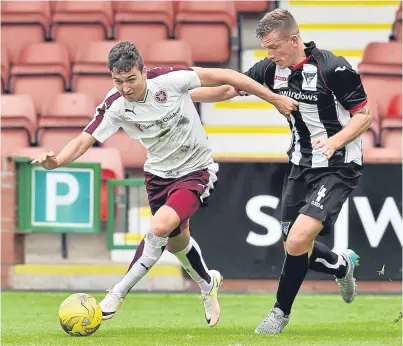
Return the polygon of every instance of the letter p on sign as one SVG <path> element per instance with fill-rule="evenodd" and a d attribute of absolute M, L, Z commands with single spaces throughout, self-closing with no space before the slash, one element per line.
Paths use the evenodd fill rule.
<path fill-rule="evenodd" d="M 72 174 L 64 173 L 53 172 L 46 175 L 46 221 L 57 221 L 57 210 L 58 206 L 65 206 L 73 204 L 77 200 L 79 193 L 79 184 L 76 178 Z M 67 185 L 67 194 L 58 194 L 58 184 L 63 184 Z"/>

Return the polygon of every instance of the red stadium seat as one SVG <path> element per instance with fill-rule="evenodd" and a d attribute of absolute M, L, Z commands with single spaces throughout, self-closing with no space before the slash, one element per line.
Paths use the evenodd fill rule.
<path fill-rule="evenodd" d="M 396 96 L 392 97 L 386 114 L 386 117 L 383 118 L 381 122 L 382 132 L 386 129 L 392 130 L 393 129 L 402 129 L 402 96 L 401 94 L 399 95 L 394 95 Z"/>
<path fill-rule="evenodd" d="M 64 46 L 57 43 L 37 43 L 24 46 L 17 58 L 16 63 L 12 68 L 10 78 L 10 88 L 13 93 L 20 94 L 30 94 L 34 99 L 36 107 L 39 110 L 45 100 L 58 93 L 63 93 L 69 87 L 70 73 L 70 64 L 67 51 Z"/>
<path fill-rule="evenodd" d="M 51 0 L 50 2 L 49 0 L 51 14 L 52 14 L 55 12 L 56 6 L 59 4 L 57 3 L 61 0 Z"/>
<path fill-rule="evenodd" d="M 142 168 L 147 157 L 146 151 L 144 147 L 140 142 L 129 137 L 124 131 L 120 129 L 120 130 L 103 143 L 103 147 L 108 148 L 115 148 L 119 150 L 120 154 L 124 167 L 131 168 Z"/>
<path fill-rule="evenodd" d="M 51 31 L 51 37 L 55 40 L 63 43 L 67 46 L 71 59 L 74 58 L 78 49 L 81 44 L 96 41 L 101 41 L 109 38 L 113 19 L 112 5 L 110 1 L 59 1 L 56 7 L 52 18 Z"/>
<path fill-rule="evenodd" d="M 386 128 L 381 130 L 381 146 L 388 149 L 398 152 L 401 158 L 402 154 L 402 128 L 400 127 L 401 128 L 390 129 L 386 129 Z"/>
<path fill-rule="evenodd" d="M 177 38 L 187 41 L 192 46 L 192 56 L 194 61 L 198 63 L 225 63 L 230 59 L 232 30 L 236 22 L 236 15 L 235 6 L 233 1 L 216 1 L 208 2 L 207 6 L 205 2 L 193 1 L 181 1 L 179 5 L 175 20 L 175 33 Z"/>
<path fill-rule="evenodd" d="M 90 96 L 85 94 L 71 93 L 63 93 L 55 96 L 44 103 L 41 110 L 36 133 L 36 137 L 38 145 L 54 150 L 58 152 L 71 140 L 80 134 L 87 125 L 92 120 L 96 105 L 94 99 Z"/>
<path fill-rule="evenodd" d="M 358 71 L 362 74 L 372 74 L 395 75 L 402 75 L 402 42 L 370 42 L 364 50 L 362 61 L 358 66 Z"/>
<path fill-rule="evenodd" d="M 362 74 L 361 77 L 364 87 L 368 95 L 370 102 L 370 106 L 372 110 L 378 114 L 377 118 L 379 119 L 384 118 L 386 114 L 388 109 L 391 97 L 394 94 L 402 92 L 402 81 L 401 76 L 388 76 L 380 75 Z"/>
<path fill-rule="evenodd" d="M 1 92 L 8 91 L 9 72 L 10 66 L 8 58 L 8 51 L 7 47 L 3 46 L 1 48 Z"/>
<path fill-rule="evenodd" d="M 363 153 L 364 162 L 367 163 L 401 163 L 402 157 L 401 152 L 392 148 L 381 148 L 375 147 L 377 148 L 364 148 Z"/>
<path fill-rule="evenodd" d="M 129 40 L 135 43 L 141 53 L 147 48 L 148 44 L 157 41 L 166 39 L 171 36 L 173 25 L 173 21 L 174 15 L 172 1 L 118 1 L 113 3 L 115 11 L 113 28 L 114 38 L 117 40 Z"/>
<path fill-rule="evenodd" d="M 33 141 L 36 124 L 36 113 L 33 100 L 30 95 L 2 95 L 1 100 L 1 150 L 2 156 L 10 154 L 13 150 L 29 146 Z"/>
<path fill-rule="evenodd" d="M 7 47 L 9 51 L 9 60 L 13 62 L 24 45 L 30 43 L 42 42 L 48 37 L 50 21 L 50 10 L 49 1 L 2 1 L 1 6 L 1 33 L 2 45 Z"/>
<path fill-rule="evenodd" d="M 101 202 L 101 206 L 100 215 L 101 221 L 106 221 L 108 216 L 107 213 L 107 205 L 108 199 L 105 179 L 124 179 L 124 171 L 118 150 L 111 148 L 91 148 L 76 160 L 79 162 L 83 162 L 100 163 L 101 167 L 101 176 L 103 179 L 101 183 L 101 194 L 100 198 Z M 11 154 L 15 157 L 25 157 L 31 159 L 33 159 L 42 153 L 48 150 L 48 148 L 40 147 L 34 148 L 23 148 L 14 150 Z"/>
<path fill-rule="evenodd" d="M 147 68 L 160 67 L 189 67 L 193 65 L 192 54 L 190 45 L 186 41 L 176 40 L 165 40 L 161 41 L 153 42 L 145 52 L 144 57 L 145 64 Z"/>
<path fill-rule="evenodd" d="M 246 13 L 256 13 L 263 12 L 267 11 L 270 5 L 270 1 L 235 1 L 235 5 L 236 9 L 237 12 Z"/>
<path fill-rule="evenodd" d="M 113 86 L 110 72 L 107 66 L 108 55 L 111 49 L 117 42 L 115 41 L 104 41 L 102 42 L 93 42 L 87 45 L 83 45 L 77 53 L 74 64 L 72 75 L 72 91 L 80 93 L 86 93 L 92 96 L 97 104 L 101 104 L 107 94 Z"/>
<path fill-rule="evenodd" d="M 377 134 L 373 128 L 371 128 L 361 135 L 362 145 L 363 148 L 369 148 L 376 147 L 377 145 L 378 137 L 377 139 Z"/>

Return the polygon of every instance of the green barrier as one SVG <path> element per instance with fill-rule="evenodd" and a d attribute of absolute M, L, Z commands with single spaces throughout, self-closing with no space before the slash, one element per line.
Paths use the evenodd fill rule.
<path fill-rule="evenodd" d="M 77 162 L 49 171 L 37 164 L 31 166 L 29 158 L 16 158 L 17 172 L 18 204 L 18 229 L 25 231 L 39 232 L 84 233 L 100 233 L 100 202 L 101 171 L 99 163 L 85 163 Z"/>
<path fill-rule="evenodd" d="M 108 209 L 107 232 L 107 242 L 109 250 L 137 249 L 139 243 L 144 235 L 140 234 L 129 234 L 129 212 L 130 206 L 128 202 L 129 196 L 129 187 L 136 187 L 136 205 L 140 207 L 140 188 L 144 186 L 144 179 L 111 179 L 107 181 L 108 197 Z M 120 235 L 121 241 L 117 245 L 115 237 L 116 223 L 116 215 L 115 211 L 117 202 L 124 202 L 125 206 L 124 214 L 123 231 Z M 126 195 L 124 200 L 115 194 L 115 189 L 118 187 L 126 187 Z M 140 213 L 138 214 L 136 229 L 140 231 Z"/>

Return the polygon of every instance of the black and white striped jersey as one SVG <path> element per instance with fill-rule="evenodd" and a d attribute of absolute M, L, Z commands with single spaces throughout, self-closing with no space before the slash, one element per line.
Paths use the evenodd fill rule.
<path fill-rule="evenodd" d="M 272 61 L 267 58 L 257 63 L 244 74 L 266 86 L 273 92 L 291 97 L 300 103 L 297 111 L 292 112 L 289 123 L 292 131 L 292 142 L 288 153 L 290 161 L 297 165 L 314 168 L 318 167 L 339 166 L 351 162 L 362 165 L 362 147 L 360 138 L 356 139 L 337 151 L 331 159 L 327 160 L 320 149 L 314 150 L 311 143 L 312 139 L 325 136 L 330 137 L 340 131 L 350 121 L 352 114 L 365 106 L 367 102 L 367 96 L 364 90 L 359 74 L 353 70 L 351 66 L 344 57 L 337 57 L 328 51 L 318 49 L 313 41 L 305 44 L 305 53 L 307 58 L 293 67 L 281 69 Z"/>

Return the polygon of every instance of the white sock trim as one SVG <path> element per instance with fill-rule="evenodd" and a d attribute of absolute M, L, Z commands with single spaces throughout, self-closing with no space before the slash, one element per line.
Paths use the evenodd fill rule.
<path fill-rule="evenodd" d="M 336 264 L 331 264 L 324 259 L 322 258 L 318 258 L 314 261 L 317 262 L 321 263 L 325 266 L 330 269 L 338 269 L 345 261 L 343 257 L 339 254 L 338 255 L 338 262 L 337 260 Z M 348 263 L 344 264 L 347 265 L 347 264 Z"/>

